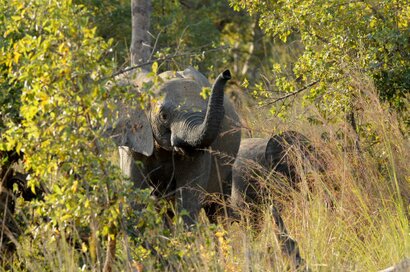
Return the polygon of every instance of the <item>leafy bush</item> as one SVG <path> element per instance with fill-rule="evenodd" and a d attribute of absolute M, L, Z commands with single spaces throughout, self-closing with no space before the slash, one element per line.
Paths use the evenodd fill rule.
<path fill-rule="evenodd" d="M 410 33 L 410 11 L 407 0 L 391 1 L 387 0 L 375 1 L 306 1 L 300 2 L 290 1 L 254 1 L 230 0 L 231 5 L 237 10 L 245 9 L 251 14 L 258 14 L 260 18 L 259 23 L 262 29 L 268 34 L 279 37 L 285 43 L 290 37 L 292 41 L 300 41 L 304 48 L 297 60 L 289 68 L 279 63 L 273 66 L 273 73 L 276 85 L 279 90 L 289 93 L 295 92 L 305 86 L 310 86 L 310 92 L 305 95 L 305 99 L 312 102 L 321 110 L 324 117 L 331 119 L 340 113 L 347 112 L 354 107 L 355 99 L 361 91 L 354 88 L 355 78 L 350 75 L 358 72 L 367 74 L 374 79 L 381 98 L 389 102 L 391 106 L 402 111 L 408 111 L 408 97 L 410 69 L 410 45 L 409 41 Z"/>
<path fill-rule="evenodd" d="M 112 46 L 112 41 L 106 41 L 96 35 L 96 28 L 90 28 L 89 19 L 92 15 L 84 6 L 74 4 L 70 1 L 3 1 L 0 6 L 1 30 L 3 34 L 0 40 L 1 105 L 2 109 L 0 130 L 1 136 L 0 151 L 16 152 L 24 158 L 20 163 L 28 175 L 28 185 L 34 193 L 43 194 L 43 199 L 27 203 L 19 199 L 16 211 L 18 216 L 27 223 L 23 230 L 27 235 L 21 238 L 22 245 L 17 244 L 18 253 L 25 261 L 26 267 L 32 267 L 35 259 L 47 256 L 44 246 L 51 249 L 68 239 L 70 246 L 80 243 L 82 252 L 89 252 L 93 265 L 98 265 L 104 255 L 99 249 L 107 236 L 115 236 L 124 217 L 129 217 L 133 205 L 150 202 L 149 192 L 134 190 L 130 181 L 122 178 L 113 156 L 114 146 L 110 139 L 104 137 L 104 129 L 115 121 L 116 115 L 110 114 L 115 107 L 115 100 L 125 95 L 124 89 L 116 88 L 106 89 L 105 83 L 112 73 L 113 64 L 107 56 Z M 151 212 L 140 212 L 137 223 L 143 225 L 156 220 L 156 210 L 151 208 Z M 24 243 L 30 243 L 32 247 L 24 249 Z M 38 188 L 44 188 L 39 193 Z"/>

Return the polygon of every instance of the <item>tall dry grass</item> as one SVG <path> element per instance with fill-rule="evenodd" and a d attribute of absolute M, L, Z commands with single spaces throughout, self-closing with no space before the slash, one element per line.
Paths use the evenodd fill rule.
<path fill-rule="evenodd" d="M 359 151 L 354 143 L 358 136 L 349 123 L 343 120 L 333 123 L 327 123 L 323 120 L 323 126 L 310 125 L 299 118 L 301 110 L 296 109 L 287 122 L 277 122 L 267 127 L 266 114 L 253 112 L 244 121 L 254 134 L 267 137 L 278 132 L 289 130 L 299 131 L 308 136 L 323 156 L 327 169 L 323 174 L 308 165 L 298 165 L 298 172 L 302 180 L 298 190 L 289 191 L 290 198 L 273 192 L 272 197 L 264 202 L 282 201 L 284 207 L 282 215 L 290 233 L 297 241 L 309 267 L 314 271 L 376 271 L 410 257 L 409 203 L 410 199 L 410 164 L 409 139 L 401 132 L 396 116 L 390 112 L 388 107 L 380 102 L 372 82 L 361 77 L 357 79 L 358 84 L 357 89 L 360 93 L 355 101 L 356 117 L 364 131 L 359 131 Z M 271 234 L 262 231 L 256 239 L 271 239 Z M 271 219 L 264 223 L 263 229 L 270 229 Z M 261 176 L 261 183 L 275 183 Z M 253 264 L 260 264 L 267 260 L 262 257 Z M 284 267 L 280 266 L 274 269 L 279 272 Z M 271 267 L 265 267 L 264 271 L 270 271 Z M 314 190 L 309 190 L 313 181 Z M 322 135 L 327 135 L 325 142 Z M 302 113 L 307 114 L 308 109 Z"/>
<path fill-rule="evenodd" d="M 241 109 L 245 124 L 254 136 L 268 137 L 280 131 L 293 130 L 305 133 L 322 155 L 327 169 L 322 173 L 308 163 L 295 162 L 301 180 L 298 190 L 290 190 L 286 195 L 278 193 L 273 189 L 263 202 L 269 205 L 260 207 L 263 212 L 256 220 L 259 226 L 254 228 L 252 214 L 244 211 L 241 222 L 227 223 L 223 217 L 218 225 L 210 224 L 203 212 L 197 226 L 189 230 L 183 228 L 180 218 L 173 219 L 171 229 L 158 222 L 158 228 L 145 230 L 144 236 L 139 238 L 128 230 L 129 226 L 121 226 L 117 243 L 116 260 L 113 267 L 115 271 L 285 271 L 292 269 L 291 260 L 282 254 L 276 237 L 277 229 L 268 208 L 271 203 L 281 203 L 283 219 L 290 234 L 298 243 L 302 256 L 312 271 L 378 271 L 410 256 L 409 202 L 410 198 L 410 163 L 409 140 L 401 131 L 396 117 L 385 104 L 380 103 L 372 83 L 361 78 L 357 88 L 361 91 L 356 100 L 357 122 L 365 129 L 359 132 L 360 151 L 355 149 L 356 133 L 347 122 L 325 123 L 321 126 L 309 124 L 300 117 L 301 109 L 295 110 L 285 123 L 274 118 L 268 119 L 266 111 Z M 50 229 L 38 234 L 43 241 L 42 248 L 31 249 L 29 239 L 22 241 L 15 257 L 3 266 L 2 270 L 17 270 L 40 271 L 46 268 L 51 271 L 98 271 L 103 267 L 105 241 L 100 243 L 99 256 L 96 262 L 86 245 L 70 245 L 62 232 L 58 237 Z M 267 184 L 275 182 L 274 177 L 267 173 L 259 177 L 259 181 Z M 303 109 L 303 115 L 310 111 L 314 114 L 314 109 Z"/>
<path fill-rule="evenodd" d="M 364 130 L 359 131 L 359 151 L 356 144 L 357 135 L 349 123 L 342 119 L 334 123 L 323 122 L 322 126 L 310 125 L 300 117 L 300 111 L 296 110 L 287 122 L 267 123 L 267 113 L 260 110 L 249 112 L 248 107 L 242 110 L 244 122 L 254 136 L 268 137 L 281 131 L 296 130 L 308 136 L 325 161 L 326 169 L 323 173 L 313 164 L 300 164 L 306 160 L 295 160 L 301 182 L 296 190 L 292 190 L 286 195 L 273 189 L 262 202 L 268 205 L 260 207 L 264 212 L 256 221 L 260 226 L 255 227 L 251 212 L 243 211 L 242 221 L 226 224 L 210 225 L 204 215 L 197 227 L 189 232 L 180 229 L 174 233 L 173 250 L 180 252 L 180 257 L 175 264 L 158 269 L 185 271 L 286 271 L 292 268 L 291 260 L 282 254 L 277 237 L 277 228 L 270 213 L 269 204 L 281 202 L 283 219 L 292 238 L 298 242 L 300 251 L 308 266 L 313 271 L 377 271 L 410 257 L 410 228 L 409 224 L 410 178 L 409 164 L 410 160 L 409 140 L 400 130 L 396 116 L 390 112 L 388 107 L 380 102 L 371 80 L 360 78 L 357 88 L 360 92 L 355 103 L 357 121 Z M 274 175 L 266 173 L 260 177 L 259 182 L 266 184 L 275 184 Z M 303 109 L 304 114 L 315 109 Z M 149 266 L 148 271 L 156 266 Z"/>

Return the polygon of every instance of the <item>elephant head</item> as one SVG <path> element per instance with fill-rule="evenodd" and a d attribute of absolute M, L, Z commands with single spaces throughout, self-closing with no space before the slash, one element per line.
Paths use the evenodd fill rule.
<path fill-rule="evenodd" d="M 210 96 L 207 102 L 200 97 L 201 87 L 196 81 L 184 78 L 177 78 L 167 81 L 158 88 L 155 92 L 159 99 L 152 107 L 150 113 L 150 119 L 154 137 L 158 144 L 163 148 L 167 150 L 177 149 L 189 150 L 205 148 L 211 145 L 218 135 L 224 115 L 224 87 L 226 83 L 231 77 L 229 70 L 227 70 L 218 76 L 212 88 Z"/>
<path fill-rule="evenodd" d="M 137 105 L 133 108 L 125 106 L 122 104 L 117 105 L 119 119 L 110 133 L 119 146 L 125 146 L 138 153 L 148 156 L 152 154 L 154 138 L 159 146 L 166 150 L 197 149 L 209 147 L 218 135 L 221 124 L 224 117 L 224 87 L 226 83 L 231 77 L 229 69 L 219 75 L 212 88 L 210 96 L 207 103 L 200 95 L 205 78 L 198 82 L 198 76 L 203 75 L 189 68 L 179 74 L 174 74 L 172 79 L 167 79 L 171 76 L 169 72 L 164 73 L 159 77 L 166 78 L 160 86 L 153 91 L 157 101 L 151 106 L 151 110 L 146 113 Z M 139 79 L 141 82 L 147 81 Z"/>
<path fill-rule="evenodd" d="M 240 167 L 248 165 L 252 163 L 256 166 L 259 166 L 269 171 L 271 171 L 287 179 L 292 188 L 296 189 L 297 183 L 301 181 L 296 168 L 298 164 L 297 160 L 299 160 L 301 164 L 305 164 L 308 162 L 318 170 L 323 172 L 324 170 L 320 156 L 307 137 L 302 134 L 295 131 L 286 131 L 269 138 L 251 138 L 242 140 L 238 156 L 234 166 L 236 172 L 241 171 Z M 241 178 L 243 173 L 239 173 L 238 177 Z"/>

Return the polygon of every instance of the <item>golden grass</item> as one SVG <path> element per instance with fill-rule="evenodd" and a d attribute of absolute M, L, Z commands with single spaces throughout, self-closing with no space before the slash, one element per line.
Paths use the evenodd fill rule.
<path fill-rule="evenodd" d="M 288 196 L 271 193 L 265 203 L 281 202 L 283 206 L 283 219 L 290 234 L 298 243 L 302 256 L 312 271 L 377 271 L 410 257 L 409 201 L 410 197 L 410 163 L 409 140 L 400 132 L 397 120 L 378 100 L 370 81 L 360 84 L 362 94 L 357 102 L 361 109 L 358 116 L 358 123 L 367 124 L 368 131 L 364 131 L 361 135 L 371 135 L 373 140 L 360 136 L 361 152 L 355 152 L 353 143 L 356 136 L 348 124 L 342 121 L 321 126 L 310 125 L 300 119 L 298 112 L 291 116 L 288 123 L 271 120 L 272 124 L 266 125 L 266 113 L 243 111 L 244 120 L 254 135 L 268 137 L 277 131 L 297 130 L 309 137 L 325 159 L 327 168 L 325 173 L 318 173 L 315 169 L 305 165 L 298 167 L 302 182 L 299 190 L 290 191 Z M 291 269 L 290 260 L 281 254 L 280 247 L 275 235 L 276 227 L 269 212 L 265 208 L 265 215 L 258 220 L 261 227 L 255 230 L 249 222 L 249 214 L 245 212 L 242 221 L 231 224 L 210 225 L 203 213 L 197 226 L 188 232 L 179 222 L 166 232 L 164 226 L 159 229 L 147 229 L 144 237 L 151 237 L 145 241 L 132 239 L 125 229 L 121 230 L 118 240 L 114 271 L 128 271 L 143 267 L 143 271 L 285 271 Z M 23 248 L 17 252 L 17 258 L 3 265 L 3 269 L 39 271 L 46 267 L 53 271 L 101 270 L 105 252 L 99 247 L 100 261 L 93 261 L 88 250 L 74 248 L 62 238 L 56 240 L 51 229 L 43 233 L 43 247 L 34 251 L 29 244 L 22 242 Z M 314 190 L 308 190 L 305 183 L 313 181 Z M 145 242 L 150 242 L 158 254 L 147 248 Z M 325 131 L 329 136 L 325 142 L 321 139 Z M 270 182 L 269 177 L 261 177 L 261 182 Z M 103 248 L 106 243 L 99 241 Z"/>
<path fill-rule="evenodd" d="M 367 125 L 369 131 L 362 133 L 376 138 L 372 142 L 362 136 L 360 143 L 361 153 L 355 152 L 353 143 L 356 136 L 348 123 L 325 124 L 321 127 L 309 125 L 291 117 L 290 124 L 280 123 L 275 124 L 277 131 L 296 130 L 308 136 L 324 156 L 327 167 L 326 173 L 311 175 L 311 171 L 316 171 L 305 166 L 298 171 L 302 178 L 302 183 L 314 178 L 315 192 L 306 191 L 307 186 L 300 186 L 301 190 L 297 192 L 290 192 L 292 201 L 286 200 L 283 215 L 285 223 L 291 235 L 298 241 L 302 254 L 312 271 L 376 271 L 410 257 L 410 229 L 409 225 L 410 175 L 409 167 L 410 163 L 409 141 L 400 131 L 398 121 L 378 99 L 371 82 L 364 81 L 360 86 L 362 94 L 356 105 L 362 109 L 358 114 L 359 122 Z M 266 121 L 258 124 L 250 120 L 246 120 L 258 134 L 268 136 L 274 132 L 266 129 Z M 324 131 L 331 136 L 326 142 L 321 140 Z M 335 137 L 338 131 L 343 131 L 342 138 Z M 332 202 L 329 208 L 329 194 Z"/>

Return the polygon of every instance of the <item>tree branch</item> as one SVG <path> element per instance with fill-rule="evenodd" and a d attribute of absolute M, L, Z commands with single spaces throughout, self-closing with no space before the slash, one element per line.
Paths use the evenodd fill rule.
<path fill-rule="evenodd" d="M 291 93 L 289 93 L 281 97 L 277 98 L 272 101 L 270 101 L 260 106 L 261 107 L 262 107 L 276 103 L 276 102 L 284 100 L 290 97 L 294 96 L 307 89 L 317 84 L 320 80 L 315 80 L 317 81 L 314 81 Z"/>
<path fill-rule="evenodd" d="M 189 56 L 196 56 L 201 55 L 205 53 L 222 50 L 229 49 L 229 46 L 223 46 L 215 48 L 214 48 L 207 50 L 202 50 L 204 51 L 194 53 L 190 52 L 170 55 L 162 58 L 159 58 L 148 61 L 147 62 L 131 66 L 124 69 L 119 70 L 119 71 L 112 74 L 111 78 L 115 77 L 122 74 L 144 66 L 149 64 L 153 64 L 155 62 L 161 62 L 171 60 L 178 57 Z"/>

